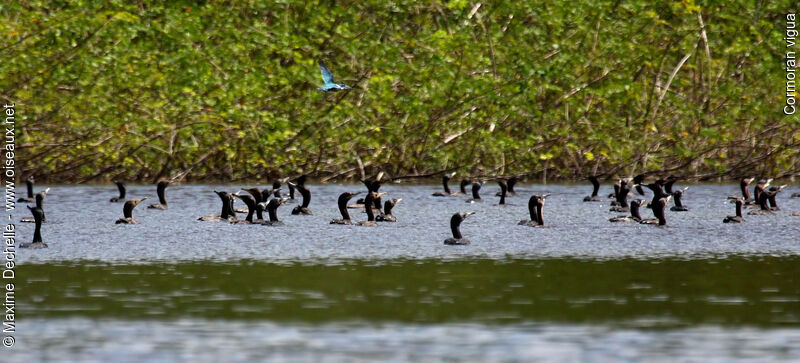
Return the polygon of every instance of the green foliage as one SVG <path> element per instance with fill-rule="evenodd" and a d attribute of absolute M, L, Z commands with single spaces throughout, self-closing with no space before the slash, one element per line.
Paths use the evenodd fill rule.
<path fill-rule="evenodd" d="M 628 174 L 644 170 L 678 171 L 701 177 L 754 173 L 777 174 L 800 170 L 800 120 L 782 115 L 785 87 L 783 31 L 789 0 L 768 3 L 696 1 L 570 2 L 537 5 L 530 2 L 392 1 L 261 2 L 189 1 L 156 2 L 39 0 L 0 5 L 0 54 L 0 97 L 18 105 L 22 172 L 61 181 L 152 179 L 190 171 L 189 179 L 228 180 L 306 173 L 322 176 L 358 177 L 361 164 L 369 174 L 382 170 L 392 176 L 452 169 L 474 174 L 548 173 L 551 178 L 573 178 L 591 173 Z M 339 81 L 357 87 L 349 92 L 321 94 L 317 59 L 326 60 Z M 708 41 L 700 34 L 702 20 Z"/>

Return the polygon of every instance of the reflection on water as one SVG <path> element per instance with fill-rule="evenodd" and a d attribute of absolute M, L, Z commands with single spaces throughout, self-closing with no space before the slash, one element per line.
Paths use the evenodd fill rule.
<path fill-rule="evenodd" d="M 176 264 L 109 265 L 101 263 L 28 264 L 19 267 L 18 282 L 25 287 L 19 298 L 20 309 L 29 317 L 83 317 L 176 319 L 185 317 L 215 319 L 259 319 L 313 323 L 345 321 L 424 323 L 464 322 L 500 324 L 540 321 L 567 323 L 601 323 L 650 328 L 689 326 L 701 324 L 771 326 L 800 326 L 800 257 L 769 257 L 765 256 L 694 260 L 660 259 L 583 260 L 579 259 L 508 260 L 467 260 L 347 261 L 329 265 L 292 263 L 278 264 L 246 260 L 238 263 L 191 262 Z"/>
<path fill-rule="evenodd" d="M 318 325 L 188 319 L 168 321 L 131 321 L 77 318 L 37 320 L 27 321 L 29 326 L 17 341 L 30 343 L 11 353 L 11 361 L 28 362 L 49 360 L 91 362 L 151 362 L 155 361 L 230 362 L 293 361 L 299 362 L 408 361 L 469 361 L 482 362 L 515 361 L 533 362 L 546 361 L 566 362 L 587 361 L 667 361 L 724 362 L 738 360 L 771 362 L 796 360 L 800 353 L 800 330 L 765 330 L 750 327 L 728 328 L 705 326 L 657 331 L 607 327 L 598 325 L 514 324 L 489 328 L 478 324 L 452 324 L 426 325 L 389 323 L 372 325 L 362 324 L 327 324 Z"/>

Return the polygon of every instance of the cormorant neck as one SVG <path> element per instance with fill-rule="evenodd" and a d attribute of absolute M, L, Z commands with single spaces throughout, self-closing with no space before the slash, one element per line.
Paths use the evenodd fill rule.
<path fill-rule="evenodd" d="M 117 183 L 117 185 L 119 193 L 119 199 L 125 199 L 126 193 L 126 187 L 121 183 Z"/>
<path fill-rule="evenodd" d="M 294 185 L 291 184 L 293 183 L 287 183 L 289 190 L 289 195 L 290 199 L 294 199 L 295 197 L 295 189 Z"/>
<path fill-rule="evenodd" d="M 462 235 L 459 227 L 463 219 L 458 215 L 457 214 L 451 218 L 451 223 L 450 221 L 453 238 L 457 239 L 461 239 Z"/>
<path fill-rule="evenodd" d="M 29 180 L 26 181 L 27 192 L 27 196 L 28 198 L 32 198 L 34 197 L 33 186 L 33 182 Z"/>
<path fill-rule="evenodd" d="M 349 212 L 348 212 L 347 208 L 347 204 L 348 198 L 340 198 L 338 202 L 338 204 L 339 210 L 342 216 L 342 219 L 346 220 L 350 220 Z"/>
<path fill-rule="evenodd" d="M 302 186 L 298 186 L 298 190 L 299 189 L 303 199 L 301 207 L 304 208 L 308 208 L 308 207 L 310 203 L 311 194 L 309 189 L 303 185 Z"/>
<path fill-rule="evenodd" d="M 767 199 L 771 208 L 777 208 L 777 206 L 776 197 L 777 193 L 773 194 L 769 194 L 767 195 Z"/>
<path fill-rule="evenodd" d="M 593 191 L 591 195 L 593 197 L 597 197 L 599 193 L 599 189 L 600 185 L 598 181 L 595 179 L 593 180 L 592 181 L 593 187 Z"/>
<path fill-rule="evenodd" d="M 531 221 L 539 223 L 538 222 L 537 211 L 536 206 L 537 202 L 535 196 L 533 196 L 529 199 L 528 206 Z"/>
<path fill-rule="evenodd" d="M 544 225 L 543 218 L 543 211 L 544 199 L 540 199 L 536 205 L 537 213 L 537 219 L 538 224 L 542 226 Z"/>
<path fill-rule="evenodd" d="M 743 196 L 745 200 L 749 200 L 751 197 L 748 187 L 748 184 L 744 182 L 741 182 L 740 185 L 742 193 Z"/>
<path fill-rule="evenodd" d="M 443 187 L 446 194 L 451 194 L 451 191 L 448 184 L 449 178 L 443 177 L 442 180 Z"/>
<path fill-rule="evenodd" d="M 132 218 L 132 211 L 135 207 L 135 204 L 132 204 L 134 203 L 129 201 L 125 203 L 123 207 L 123 212 L 124 218 Z"/>
<path fill-rule="evenodd" d="M 640 212 L 639 207 L 640 206 L 638 201 L 634 201 L 634 202 L 630 204 L 630 208 L 631 216 L 635 218 L 636 219 L 641 220 Z"/>
<path fill-rule="evenodd" d="M 472 190 L 472 195 L 473 199 L 481 199 L 479 193 L 479 191 L 480 187 L 478 186 L 473 185 Z"/>
<path fill-rule="evenodd" d="M 271 205 L 268 210 L 269 218 L 271 222 L 276 222 L 278 221 L 277 212 L 277 206 L 275 205 Z"/>
<path fill-rule="evenodd" d="M 736 216 L 738 217 L 742 217 L 742 204 L 744 203 L 738 202 L 736 204 Z"/>
<path fill-rule="evenodd" d="M 166 186 L 165 186 L 161 184 L 157 187 L 157 195 L 159 199 L 159 203 L 163 205 L 167 205 L 167 200 L 165 194 L 165 192 Z"/>
<path fill-rule="evenodd" d="M 675 193 L 673 196 L 675 206 L 679 207 L 683 207 L 681 199 L 682 197 L 682 193 Z"/>
<path fill-rule="evenodd" d="M 374 211 L 373 213 L 374 198 L 371 193 L 369 194 L 368 194 L 364 201 L 365 206 L 365 210 L 367 214 L 368 218 L 368 221 L 374 221 Z"/>

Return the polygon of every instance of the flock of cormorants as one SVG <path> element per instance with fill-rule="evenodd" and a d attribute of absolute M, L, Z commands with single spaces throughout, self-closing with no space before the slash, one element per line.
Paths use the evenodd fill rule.
<path fill-rule="evenodd" d="M 287 197 L 282 196 L 282 181 L 275 181 L 268 189 L 244 188 L 236 192 L 214 191 L 221 201 L 221 210 L 219 214 L 200 217 L 198 221 L 219 221 L 237 224 L 259 224 L 273 226 L 283 225 L 277 214 L 278 207 L 295 200 L 295 191 L 300 192 L 302 203 L 291 210 L 291 215 L 312 215 L 310 208 L 311 190 L 306 186 L 307 176 L 303 175 L 293 180 L 284 180 L 290 192 Z M 689 188 L 675 189 L 674 184 L 683 178 L 672 176 L 645 184 L 646 174 L 640 174 L 635 177 L 619 179 L 613 184 L 614 192 L 608 195 L 612 212 L 631 213 L 610 218 L 609 222 L 628 222 L 666 226 L 666 208 L 671 199 L 674 205 L 668 209 L 676 212 L 689 211 L 682 201 L 683 195 Z M 341 218 L 331 220 L 330 224 L 369 226 L 377 226 L 377 222 L 397 222 L 392 210 L 403 199 L 390 199 L 381 204 L 381 199 L 386 193 L 379 192 L 380 186 L 387 181 L 382 179 L 382 173 L 375 178 L 362 180 L 367 190 L 364 198 L 353 204 L 348 204 L 350 200 L 362 192 L 344 192 L 339 195 L 337 203 Z M 724 223 L 744 223 L 743 209 L 752 209 L 748 215 L 769 215 L 779 210 L 776 197 L 787 185 L 770 186 L 772 179 L 762 179 L 757 182 L 752 196 L 748 188 L 755 178 L 742 178 L 740 183 L 741 194 L 727 197 L 735 206 L 736 214 L 723 218 Z M 45 219 L 43 202 L 51 188 L 34 194 L 34 179 L 30 176 L 27 180 L 27 197 L 19 198 L 18 202 L 35 203 L 35 207 L 28 206 L 32 213 L 33 218 L 22 218 L 21 222 L 32 222 L 36 224 L 32 243 L 22 243 L 20 247 L 44 248 L 48 246 L 42 241 L 41 226 Z M 442 175 L 443 191 L 432 193 L 433 197 L 447 197 L 467 195 L 466 187 L 471 184 L 469 203 L 481 202 L 480 190 L 483 182 L 466 179 L 461 181 L 459 191 L 450 191 L 449 182 L 455 173 Z M 133 210 L 148 197 L 127 200 L 125 183 L 114 180 L 119 192 L 119 196 L 111 198 L 110 202 L 123 203 L 123 217 L 116 220 L 116 224 L 138 224 L 133 217 Z M 518 224 L 538 228 L 544 227 L 543 210 L 546 199 L 550 194 L 536 194 L 529 196 L 528 207 L 530 219 L 521 220 Z M 460 231 L 460 224 L 475 211 L 454 213 L 450 220 L 452 236 L 443 242 L 449 245 L 469 245 L 469 240 L 463 237 Z M 498 193 L 500 206 L 506 204 L 506 197 L 515 195 L 514 186 L 520 180 L 516 177 L 493 179 L 501 189 Z M 156 184 L 158 203 L 148 205 L 149 209 L 168 210 L 166 190 L 170 183 L 163 179 Z M 584 198 L 583 202 L 602 202 L 599 194 L 600 182 L 597 176 L 591 176 L 587 179 L 593 184 L 592 194 Z M 366 212 L 367 220 L 353 222 L 347 209 L 359 208 Z M 627 200 L 632 195 L 645 195 L 644 186 L 654 194 L 649 202 L 643 199 Z M 643 218 L 640 213 L 642 207 L 652 209 L 654 218 Z M 247 208 L 234 209 L 235 199 L 241 200 Z M 235 213 L 246 213 L 245 219 L 239 219 Z M 800 212 L 791 212 L 791 216 L 800 216 Z M 800 193 L 793 193 L 792 198 L 800 197 Z M 267 211 L 267 218 L 262 214 Z"/>

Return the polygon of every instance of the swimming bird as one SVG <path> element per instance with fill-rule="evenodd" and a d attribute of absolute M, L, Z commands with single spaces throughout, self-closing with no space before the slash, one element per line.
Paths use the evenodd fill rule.
<path fill-rule="evenodd" d="M 198 218 L 199 221 L 229 221 L 236 218 L 233 211 L 232 205 L 233 195 L 226 192 L 213 191 L 218 195 L 222 203 L 221 213 L 217 215 L 206 216 Z"/>
<path fill-rule="evenodd" d="M 592 175 L 588 177 L 588 179 L 592 184 L 593 186 L 593 190 L 591 195 L 590 196 L 586 196 L 583 200 L 585 202 L 596 202 L 601 201 L 598 195 L 600 186 L 600 183 L 597 177 L 593 175 Z"/>
<path fill-rule="evenodd" d="M 770 207 L 771 210 L 776 211 L 781 209 L 777 206 L 776 195 L 784 189 L 787 185 L 782 185 L 780 186 L 774 186 L 769 189 L 770 192 L 767 197 Z"/>
<path fill-rule="evenodd" d="M 335 219 L 331 220 L 330 224 L 337 224 L 348 225 L 352 224 L 349 214 L 347 210 L 347 204 L 350 199 L 354 196 L 359 194 L 359 192 L 354 193 L 348 192 L 343 192 L 338 198 L 337 204 L 342 217 L 341 219 Z"/>
<path fill-rule="evenodd" d="M 756 202 L 752 197 L 749 191 L 748 186 L 756 179 L 752 177 L 745 177 L 740 180 L 740 185 L 741 195 L 744 204 L 752 204 Z M 736 196 L 732 196 L 728 198 L 735 197 Z"/>
<path fill-rule="evenodd" d="M 118 189 L 119 195 L 118 197 L 114 197 L 109 200 L 111 202 L 125 202 L 126 198 L 126 187 L 124 183 L 120 181 L 113 181 L 116 185 Z"/>
<path fill-rule="evenodd" d="M 800 192 L 795 192 L 797 193 L 794 193 L 789 197 L 794 198 L 800 198 Z"/>
<path fill-rule="evenodd" d="M 32 213 L 35 223 L 35 227 L 34 232 L 33 239 L 31 243 L 20 243 L 20 248 L 44 248 L 49 247 L 42 241 L 41 230 L 41 226 L 44 219 L 44 213 L 41 207 L 37 206 L 31 207 L 32 206 L 27 206 Z"/>
<path fill-rule="evenodd" d="M 654 221 L 651 219 L 644 219 L 639 223 L 644 224 L 656 224 L 660 226 L 666 225 L 667 223 L 665 216 L 666 205 L 667 205 L 672 197 L 671 195 L 666 195 L 656 199 L 651 203 L 651 207 L 654 215 L 658 221 Z"/>
<path fill-rule="evenodd" d="M 138 224 L 138 221 L 135 220 L 132 215 L 133 209 L 144 200 L 148 199 L 148 197 L 145 197 L 141 199 L 132 199 L 128 200 L 124 203 L 123 210 L 123 214 L 124 218 L 117 219 L 115 224 Z"/>
<path fill-rule="evenodd" d="M 337 92 L 341 90 L 347 90 L 352 88 L 347 85 L 343 84 L 335 83 L 334 77 L 323 61 L 318 61 L 320 69 L 322 78 L 324 85 L 318 88 L 318 90 L 326 92 Z"/>
<path fill-rule="evenodd" d="M 365 185 L 367 189 L 367 193 L 374 192 L 372 193 L 377 193 L 382 185 L 381 179 L 383 174 L 382 171 L 376 178 L 372 179 L 364 179 L 360 181 Z M 365 198 L 360 198 L 353 204 L 348 205 L 348 208 L 365 208 Z M 378 213 L 380 213 L 381 206 L 381 202 L 380 198 L 375 198 L 377 199 L 373 199 L 373 204 L 370 206 L 374 209 L 377 209 Z"/>
<path fill-rule="evenodd" d="M 506 205 L 505 200 L 508 190 L 508 185 L 506 181 L 502 179 L 498 179 L 497 182 L 501 189 L 500 193 L 499 191 L 500 196 L 500 200 L 498 204 L 501 205 Z"/>
<path fill-rule="evenodd" d="M 672 211 L 688 211 L 688 208 L 682 204 L 682 196 L 685 191 L 690 187 L 685 187 L 685 188 L 674 191 L 670 194 L 673 196 L 674 206 L 669 209 Z"/>
<path fill-rule="evenodd" d="M 736 204 L 736 214 L 733 216 L 727 216 L 723 219 L 723 223 L 741 223 L 746 222 L 742 215 L 742 207 L 744 203 L 744 199 L 740 198 L 734 198 L 731 202 Z"/>
<path fill-rule="evenodd" d="M 460 224 L 469 216 L 477 212 L 471 211 L 469 212 L 455 213 L 450 220 L 450 224 L 451 230 L 453 237 L 445 239 L 443 244 L 450 245 L 466 245 L 471 244 L 469 240 L 463 237 L 460 231 Z"/>
<path fill-rule="evenodd" d="M 26 180 L 27 197 L 21 197 L 17 200 L 18 202 L 31 203 L 35 202 L 35 198 L 33 186 L 34 186 L 34 178 L 33 176 L 29 176 Z"/>
<path fill-rule="evenodd" d="M 283 198 L 273 198 L 266 204 L 266 208 L 268 212 L 269 217 L 269 221 L 264 221 L 262 224 L 270 226 L 281 226 L 285 224 L 278 219 L 277 212 L 278 207 L 279 207 L 285 203 L 287 199 Z"/>
<path fill-rule="evenodd" d="M 770 183 L 773 179 L 760 179 L 754 188 L 753 194 L 754 202 L 749 205 L 749 208 L 760 208 L 760 196 L 763 191 L 768 187 Z"/>
<path fill-rule="evenodd" d="M 165 195 L 165 191 L 170 182 L 163 180 L 158 182 L 157 187 L 157 195 L 159 199 L 159 204 L 152 204 L 148 205 L 148 209 L 168 210 L 167 199 Z"/>
<path fill-rule="evenodd" d="M 471 192 L 473 197 L 465 201 L 468 203 L 480 202 L 482 200 L 479 194 L 482 184 L 481 182 L 473 182 Z"/>
<path fill-rule="evenodd" d="M 367 214 L 368 218 L 366 221 L 358 221 L 356 225 L 363 226 L 377 226 L 375 215 L 373 210 L 370 206 L 374 205 L 374 200 L 386 194 L 386 193 L 369 192 L 365 199 L 365 206 L 366 206 L 365 210 Z"/>
<path fill-rule="evenodd" d="M 612 208 L 610 208 L 610 211 L 617 212 L 629 212 L 629 205 L 627 199 L 629 194 L 631 190 L 631 180 L 626 178 L 627 179 L 620 179 L 619 186 L 615 201 L 612 202 Z"/>
<path fill-rule="evenodd" d="M 287 181 L 287 186 L 289 190 L 289 199 L 285 202 L 288 203 L 294 203 L 295 197 L 295 184 L 288 181 L 288 178 Z"/>
<path fill-rule="evenodd" d="M 375 217 L 377 221 L 388 222 L 395 222 L 397 221 L 396 217 L 392 213 L 393 207 L 395 206 L 403 200 L 403 198 L 391 199 L 384 202 L 384 212 Z"/>
<path fill-rule="evenodd" d="M 256 205 L 260 204 L 260 203 L 264 202 L 263 196 L 260 190 L 259 189 L 254 187 L 255 188 L 250 188 L 244 189 L 244 188 L 241 190 L 248 192 L 252 197 Z M 263 211 L 266 209 L 262 209 L 256 208 L 256 219 L 259 220 L 263 220 Z"/>
<path fill-rule="evenodd" d="M 459 192 L 455 192 L 451 195 L 465 195 L 467 194 L 466 187 L 467 186 L 471 184 L 471 181 L 468 179 L 462 179 L 459 186 Z"/>
<path fill-rule="evenodd" d="M 542 213 L 545 200 L 550 194 L 545 194 L 541 195 L 533 195 L 529 198 L 528 207 L 531 220 L 521 220 L 517 225 L 524 225 L 532 227 L 544 227 L 543 215 Z"/>
<path fill-rule="evenodd" d="M 301 205 L 294 208 L 291 213 L 293 215 L 313 215 L 312 211 L 308 208 L 311 198 L 311 194 L 309 188 L 302 184 L 296 184 L 295 187 L 300 193 L 302 197 L 302 201 Z"/>
<path fill-rule="evenodd" d="M 256 206 L 256 200 L 251 195 L 247 195 L 231 194 L 236 198 L 240 198 L 246 205 L 248 210 L 245 220 L 240 220 L 236 219 L 231 221 L 232 224 L 254 224 L 253 217 L 257 209 Z"/>
<path fill-rule="evenodd" d="M 272 194 L 274 198 L 282 198 L 281 192 L 280 192 L 282 184 L 281 183 L 281 182 L 276 180 L 276 181 L 273 182 L 272 187 Z"/>
<path fill-rule="evenodd" d="M 667 179 L 663 181 L 663 185 L 665 193 L 672 195 L 674 194 L 673 187 L 674 183 L 675 183 L 680 180 L 681 180 L 681 177 L 671 175 L 667 177 Z"/>
<path fill-rule="evenodd" d="M 630 202 L 630 215 L 624 215 L 613 217 L 608 220 L 611 222 L 640 222 L 643 220 L 640 214 L 640 208 L 646 201 L 642 199 L 637 199 Z"/>
<path fill-rule="evenodd" d="M 759 209 L 748 212 L 748 215 L 772 215 L 774 214 L 768 205 L 769 194 L 775 194 L 777 193 L 767 190 L 763 190 L 758 193 L 759 197 L 757 198 L 758 204 Z"/>
<path fill-rule="evenodd" d="M 453 173 L 447 174 L 443 174 L 442 179 L 442 183 L 444 191 L 442 192 L 435 192 L 431 195 L 434 196 L 441 197 L 454 195 L 453 194 L 450 189 L 448 184 L 450 179 L 456 174 L 454 171 Z"/>
<path fill-rule="evenodd" d="M 48 192 L 49 192 L 50 187 L 45 190 L 40 192 L 35 195 L 35 208 L 38 208 L 42 210 L 41 214 L 42 214 L 41 222 L 46 222 L 46 218 L 45 213 L 43 209 L 43 201 Z M 35 223 L 35 216 L 31 217 L 27 217 L 21 218 L 20 222 L 31 223 Z"/>
<path fill-rule="evenodd" d="M 635 187 L 635 189 L 640 195 L 644 196 L 645 192 L 641 185 L 644 181 L 646 175 L 647 174 L 643 173 L 635 176 L 632 181 Z"/>
<path fill-rule="evenodd" d="M 510 197 L 516 195 L 516 192 L 514 191 L 514 187 L 519 180 L 519 178 L 515 176 L 511 176 L 506 182 L 507 189 L 505 193 L 507 197 Z M 496 196 L 500 197 L 502 193 L 502 190 L 496 193 Z"/>

